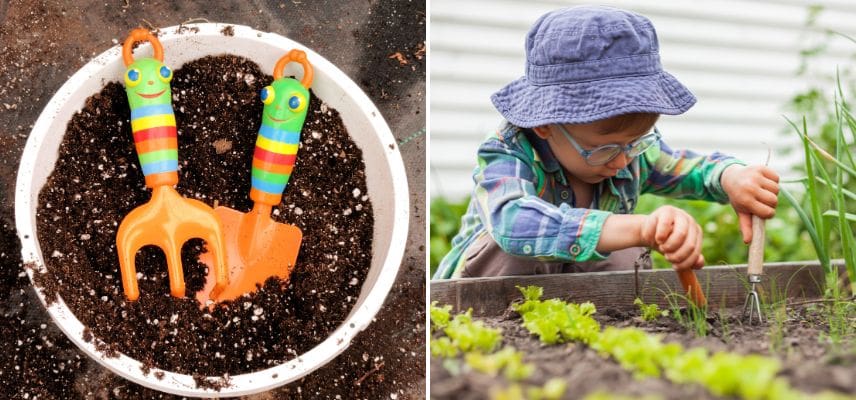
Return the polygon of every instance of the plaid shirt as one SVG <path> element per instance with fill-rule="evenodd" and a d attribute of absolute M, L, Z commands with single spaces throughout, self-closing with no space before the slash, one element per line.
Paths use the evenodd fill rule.
<path fill-rule="evenodd" d="M 500 247 L 509 254 L 547 261 L 573 262 L 605 259 L 607 255 L 595 251 L 606 218 L 612 213 L 633 214 L 639 195 L 648 193 L 687 199 L 700 199 L 725 203 L 728 199 L 720 184 L 720 174 L 731 164 L 744 164 L 736 159 L 717 152 L 706 156 L 683 150 L 672 150 L 662 141 L 634 159 L 615 176 L 598 183 L 590 209 L 576 206 L 572 188 L 546 142 L 535 135 L 533 131 L 504 122 L 498 131 L 483 142 L 478 151 L 478 164 L 473 173 L 475 185 L 467 212 L 462 218 L 462 226 L 452 241 L 452 249 L 441 262 L 433 279 L 446 279 L 460 276 L 467 248 L 483 235 L 490 234 Z"/>

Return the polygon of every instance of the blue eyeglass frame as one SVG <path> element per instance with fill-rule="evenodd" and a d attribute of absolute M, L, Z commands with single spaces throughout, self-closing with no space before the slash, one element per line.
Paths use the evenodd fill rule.
<path fill-rule="evenodd" d="M 646 134 L 629 144 L 623 146 L 619 144 L 608 144 L 599 146 L 591 150 L 585 150 L 576 142 L 562 124 L 557 125 L 566 138 L 590 166 L 599 166 L 607 164 L 614 159 L 622 152 L 630 158 L 635 157 L 647 150 L 652 146 L 660 142 L 661 135 L 655 125 L 652 132 Z M 597 152 L 618 148 L 622 151 L 617 152 L 603 162 L 597 163 L 593 163 L 589 157 Z M 640 149 L 635 149 L 636 154 L 631 155 L 631 151 L 634 151 L 634 147 L 642 143 L 651 137 L 655 138 L 648 146 Z"/>

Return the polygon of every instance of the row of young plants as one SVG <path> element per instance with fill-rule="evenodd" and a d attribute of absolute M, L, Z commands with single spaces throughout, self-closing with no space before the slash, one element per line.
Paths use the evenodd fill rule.
<path fill-rule="evenodd" d="M 731 396 L 746 399 L 804 399 L 810 396 L 792 388 L 785 379 L 777 376 L 782 367 L 777 359 L 758 355 L 742 355 L 726 352 L 711 352 L 701 347 L 686 349 L 678 343 L 663 343 L 660 337 L 635 328 L 602 327 L 593 317 L 597 310 L 592 303 L 568 303 L 557 299 L 541 300 L 543 289 L 539 287 L 520 288 L 525 300 L 512 306 L 520 314 L 525 328 L 546 344 L 573 343 L 585 344 L 603 356 L 612 358 L 639 379 L 663 377 L 677 384 L 698 384 L 716 396 Z M 447 370 L 460 372 L 460 368 L 452 359 L 462 354 L 468 368 L 495 377 L 501 372 L 513 384 L 502 390 L 493 392 L 493 399 L 545 399 L 560 398 L 565 389 L 562 380 L 552 379 L 542 387 L 534 386 L 523 387 L 518 382 L 527 378 L 534 370 L 534 366 L 523 362 L 523 354 L 509 347 L 496 351 L 503 339 L 500 330 L 486 326 L 480 321 L 473 321 L 471 310 L 451 317 L 451 306 L 438 307 L 432 302 L 431 310 L 432 332 L 444 333 L 431 341 L 432 356 L 444 358 Z M 642 319 L 653 320 L 669 314 L 654 305 L 646 305 L 639 301 Z M 811 399 L 850 399 L 855 398 L 829 392 L 810 395 Z M 610 395 L 601 393 L 594 393 L 587 397 L 593 399 Z"/>
<path fill-rule="evenodd" d="M 548 380 L 543 386 L 528 385 L 523 386 L 519 382 L 529 377 L 535 370 L 535 365 L 523 362 L 523 353 L 508 345 L 497 351 L 502 341 L 501 329 L 486 327 L 482 321 L 473 321 L 471 309 L 466 312 L 451 316 L 451 306 L 438 307 L 434 301 L 430 308 L 431 328 L 432 336 L 439 336 L 431 339 L 431 356 L 444 358 L 444 368 L 455 374 L 463 372 L 457 357 L 462 354 L 466 368 L 494 377 L 501 372 L 506 379 L 514 383 L 504 389 L 494 389 L 491 396 L 495 400 L 559 400 L 567 389 L 565 383 L 559 379 Z M 433 335 L 440 331 L 441 335 Z"/>
<path fill-rule="evenodd" d="M 613 358 L 638 378 L 653 377 L 664 377 L 678 384 L 692 383 L 701 385 L 713 394 L 719 396 L 732 396 L 745 399 L 847 399 L 851 397 L 829 392 L 808 395 L 793 389 L 785 379 L 777 376 L 781 369 L 778 359 L 756 355 L 743 355 L 726 352 L 711 352 L 701 347 L 686 349 L 678 343 L 664 343 L 660 336 L 649 334 L 639 328 L 618 328 L 610 326 L 601 331 L 599 323 L 592 317 L 596 311 L 594 305 L 588 302 L 581 304 L 568 303 L 558 299 L 542 300 L 543 288 L 531 286 L 526 288 L 519 287 L 524 297 L 524 302 L 513 305 L 513 309 L 521 315 L 524 327 L 546 344 L 576 342 L 585 344 L 597 351 L 603 356 Z M 655 308 L 642 307 L 643 315 L 647 310 L 649 318 L 657 318 L 662 312 Z"/>
<path fill-rule="evenodd" d="M 473 320 L 471 309 L 466 312 L 451 316 L 451 306 L 438 307 L 435 302 L 431 304 L 430 314 L 432 334 L 442 332 L 431 340 L 431 356 L 444 359 L 444 367 L 455 374 L 464 372 L 456 358 L 462 355 L 466 368 L 493 377 L 502 374 L 511 384 L 503 388 L 494 388 L 491 393 L 491 400 L 559 400 L 566 391 L 566 383 L 558 378 L 549 379 L 543 386 L 520 384 L 536 370 L 534 365 L 523 362 L 523 353 L 510 346 L 499 348 L 503 338 L 500 329 L 487 327 L 482 321 Z M 622 400 L 613 394 L 601 391 L 589 394 L 582 400 Z M 658 400 L 660 397 L 650 396 L 641 400 Z"/>

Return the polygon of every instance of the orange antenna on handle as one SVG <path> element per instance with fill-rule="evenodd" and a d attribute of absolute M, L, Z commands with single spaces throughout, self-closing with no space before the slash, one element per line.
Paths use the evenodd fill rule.
<path fill-rule="evenodd" d="M 293 49 L 288 53 L 277 61 L 274 69 L 273 76 L 275 80 L 283 77 L 283 72 L 286 65 L 290 62 L 297 62 L 301 64 L 304 70 L 304 75 L 302 80 L 300 81 L 301 85 L 308 89 L 311 85 L 314 78 L 313 70 L 307 59 L 305 52 L 297 49 Z"/>
<path fill-rule="evenodd" d="M 124 63 L 126 67 L 133 63 L 134 61 L 132 49 L 134 43 L 146 41 L 150 42 L 154 50 L 154 58 L 163 63 L 163 48 L 157 37 L 148 30 L 143 28 L 135 28 L 130 33 L 123 44 L 122 54 Z"/>

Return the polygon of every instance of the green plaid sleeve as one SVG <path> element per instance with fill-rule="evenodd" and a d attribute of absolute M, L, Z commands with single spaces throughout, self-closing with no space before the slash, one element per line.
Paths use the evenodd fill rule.
<path fill-rule="evenodd" d="M 674 198 L 713 201 L 721 203 L 728 203 L 728 198 L 721 185 L 720 178 L 723 171 L 728 167 L 735 164 L 745 165 L 745 163 L 733 157 L 717 152 L 707 155 L 701 155 L 688 150 L 673 150 L 661 141 L 659 145 L 648 150 L 640 159 L 640 169 L 641 193 L 655 194 Z"/>

